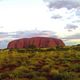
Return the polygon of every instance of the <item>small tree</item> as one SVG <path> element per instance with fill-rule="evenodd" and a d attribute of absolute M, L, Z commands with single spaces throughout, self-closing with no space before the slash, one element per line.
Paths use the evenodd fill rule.
<path fill-rule="evenodd" d="M 27 48 L 33 49 L 37 47 L 34 45 L 29 45 Z"/>

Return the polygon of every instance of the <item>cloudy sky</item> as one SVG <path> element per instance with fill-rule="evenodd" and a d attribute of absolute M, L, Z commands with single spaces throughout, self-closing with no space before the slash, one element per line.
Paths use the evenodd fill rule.
<path fill-rule="evenodd" d="M 1 45 L 6 42 L 13 39 L 26 37 L 33 36 L 46 36 L 55 37 L 63 39 L 65 43 L 70 45 L 75 44 L 76 44 L 80 43 L 80 0 L 0 0 L 0 39 Z"/>

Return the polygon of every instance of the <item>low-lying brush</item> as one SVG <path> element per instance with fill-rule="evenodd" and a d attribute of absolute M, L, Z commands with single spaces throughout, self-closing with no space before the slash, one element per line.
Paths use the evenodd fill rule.
<path fill-rule="evenodd" d="M 80 80 L 80 50 L 79 52 L 80 47 L 78 46 L 76 50 L 76 47 L 66 47 L 60 48 L 62 47 L 58 48 L 60 47 L 54 48 L 45 48 L 35 49 L 37 48 L 33 49 L 16 49 L 8 50 L 10 49 L 0 50 L 0 80 Z"/>

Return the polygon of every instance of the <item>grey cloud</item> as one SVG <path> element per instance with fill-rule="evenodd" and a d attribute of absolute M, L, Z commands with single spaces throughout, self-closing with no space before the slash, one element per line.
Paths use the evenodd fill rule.
<path fill-rule="evenodd" d="M 57 37 L 56 34 L 54 32 L 50 32 L 50 31 L 24 31 L 24 32 L 16 32 L 16 35 L 13 36 L 13 37 L 20 37 L 21 38 L 21 37 L 24 38 L 24 37 L 48 36 L 51 37 L 54 36 L 54 37 Z M 50 35 L 47 35 L 50 34 Z M 20 37 L 20 36 L 22 36 Z"/>
<path fill-rule="evenodd" d="M 75 13 L 77 15 L 75 16 L 80 16 L 80 8 L 78 8 Z"/>
<path fill-rule="evenodd" d="M 6 32 L 0 32 L 0 36 L 1 35 L 5 34 L 4 35 L 9 34 Z"/>
<path fill-rule="evenodd" d="M 3 37 L 7 37 L 8 35 L 8 33 L 6 32 L 0 32 L 0 36 Z"/>
<path fill-rule="evenodd" d="M 55 8 L 59 9 L 65 7 L 68 9 L 76 8 L 80 7 L 80 3 L 76 0 L 46 0 L 44 1 L 49 3 L 48 6 L 50 8 Z"/>
<path fill-rule="evenodd" d="M 61 19 L 63 17 L 59 15 L 54 15 L 50 18 L 57 19 Z"/>
<path fill-rule="evenodd" d="M 80 23 L 80 20 L 74 20 L 76 21 L 72 21 L 72 23 Z"/>
<path fill-rule="evenodd" d="M 63 28 L 66 29 L 69 31 L 76 30 L 74 29 L 78 28 L 78 26 L 73 24 L 67 24 L 66 27 Z"/>
<path fill-rule="evenodd" d="M 69 40 L 74 39 L 80 39 L 80 33 L 79 33 L 69 36 L 62 38 L 65 39 L 69 39 L 67 40 L 71 39 Z"/>
<path fill-rule="evenodd" d="M 26 38 L 31 37 L 42 36 L 46 37 L 44 36 L 53 37 L 57 37 L 56 32 L 48 31 L 35 31 L 31 30 L 33 31 L 22 31 L 12 32 L 14 33 L 10 32 L 9 33 L 7 32 L 0 32 L 0 35 L 6 37 L 15 38 Z M 6 36 L 4 36 L 4 35 L 5 35 Z"/>
<path fill-rule="evenodd" d="M 0 28 L 5 28 L 2 26 L 0 26 Z"/>

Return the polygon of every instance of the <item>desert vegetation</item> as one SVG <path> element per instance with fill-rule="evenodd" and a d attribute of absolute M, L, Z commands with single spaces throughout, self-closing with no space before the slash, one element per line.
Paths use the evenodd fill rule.
<path fill-rule="evenodd" d="M 68 47 L 70 46 L 64 46 L 66 47 L 62 47 L 48 48 L 35 48 L 19 49 L 6 49 L 0 50 L 0 80 L 80 80 L 80 46 L 74 46 Z"/>

